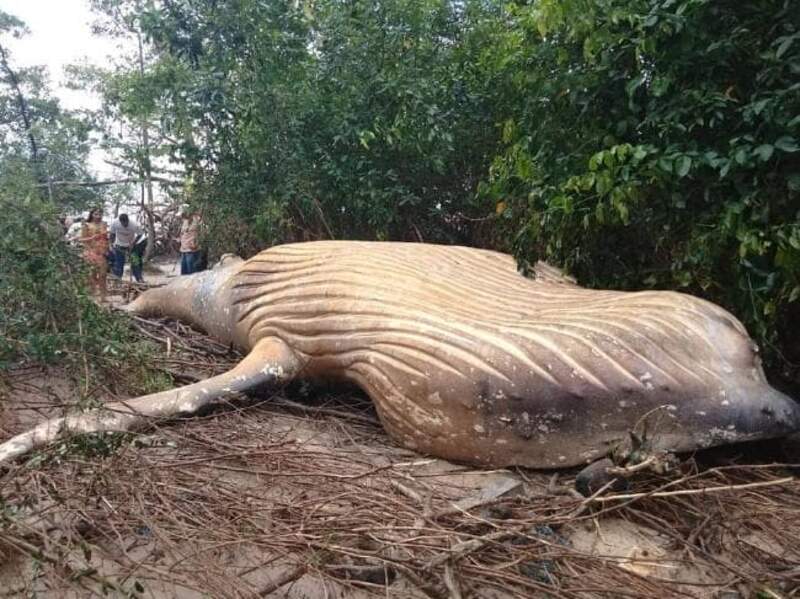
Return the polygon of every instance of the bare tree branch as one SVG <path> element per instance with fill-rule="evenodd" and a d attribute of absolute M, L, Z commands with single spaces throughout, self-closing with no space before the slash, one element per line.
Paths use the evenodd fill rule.
<path fill-rule="evenodd" d="M 145 180 L 138 178 L 124 178 L 120 179 L 99 181 L 53 181 L 48 184 L 52 186 L 67 187 L 100 187 L 121 184 L 143 184 Z M 181 181 L 175 181 L 158 177 L 151 177 L 151 180 L 165 185 L 176 186 L 184 185 Z M 47 183 L 38 185 L 38 187 L 48 187 Z"/>
<path fill-rule="evenodd" d="M 28 137 L 31 150 L 32 158 L 34 162 L 38 160 L 38 146 L 32 131 L 32 123 L 27 103 L 22 93 L 19 80 L 17 75 L 8 62 L 7 55 L 5 48 L 0 43 L 0 63 L 8 79 L 9 84 L 14 92 L 15 98 L 24 126 L 24 130 Z"/>

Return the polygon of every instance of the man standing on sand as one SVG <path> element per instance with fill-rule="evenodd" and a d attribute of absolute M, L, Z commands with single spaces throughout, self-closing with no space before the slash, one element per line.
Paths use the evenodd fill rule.
<path fill-rule="evenodd" d="M 113 263 L 112 272 L 116 277 L 121 278 L 123 274 L 126 257 L 130 256 L 131 251 L 133 248 L 135 239 L 140 232 L 140 228 L 136 224 L 131 222 L 128 215 L 123 213 L 113 222 L 109 232 L 113 245 Z M 131 260 L 131 271 L 133 276 L 138 283 L 143 281 L 141 263 Z"/>
<path fill-rule="evenodd" d="M 198 239 L 200 226 L 201 222 L 200 217 L 190 206 L 184 204 L 181 215 L 182 221 L 180 233 L 181 275 L 187 275 L 192 274 L 201 270 L 201 253 Z"/>

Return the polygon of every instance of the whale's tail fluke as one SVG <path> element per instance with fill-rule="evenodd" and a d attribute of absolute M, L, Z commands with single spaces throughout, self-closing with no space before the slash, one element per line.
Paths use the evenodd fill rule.
<path fill-rule="evenodd" d="M 128 312 L 143 317 L 166 317 L 178 319 L 205 331 L 225 343 L 235 341 L 232 337 L 235 326 L 235 315 L 232 309 L 230 298 L 230 288 L 233 276 L 242 263 L 240 259 L 231 259 L 223 262 L 215 268 L 190 275 L 180 276 L 166 285 L 147 290 L 123 309 Z"/>

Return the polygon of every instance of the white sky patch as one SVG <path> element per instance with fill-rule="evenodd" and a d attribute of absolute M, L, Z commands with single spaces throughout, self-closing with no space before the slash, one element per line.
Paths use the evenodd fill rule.
<path fill-rule="evenodd" d="M 11 52 L 12 65 L 19 67 L 46 66 L 49 72 L 51 90 L 65 109 L 97 109 L 100 105 L 100 99 L 91 92 L 67 89 L 64 85 L 65 80 L 64 67 L 70 64 L 92 64 L 110 68 L 113 56 L 121 52 L 119 41 L 92 35 L 91 24 L 96 18 L 90 9 L 88 0 L 0 0 L 0 9 L 17 17 L 26 23 L 30 33 L 20 39 L 6 38 L 6 42 Z M 104 163 L 102 151 L 94 151 L 90 158 L 90 166 L 101 178 L 110 177 L 114 169 Z"/>

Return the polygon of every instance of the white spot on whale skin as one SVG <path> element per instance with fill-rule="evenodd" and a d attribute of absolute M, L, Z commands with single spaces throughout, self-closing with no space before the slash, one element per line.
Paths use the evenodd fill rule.
<path fill-rule="evenodd" d="M 696 411 L 696 414 L 703 417 L 707 415 L 707 412 L 703 411 Z"/>
<path fill-rule="evenodd" d="M 561 463 L 562 462 L 566 461 L 566 456 L 564 456 L 562 455 L 558 457 L 558 459 Z"/>
<path fill-rule="evenodd" d="M 283 377 L 284 373 L 284 368 L 280 365 L 268 365 L 262 368 L 260 372 L 265 375 L 277 378 Z M 246 379 L 246 377 L 241 377 L 242 380 Z"/>
<path fill-rule="evenodd" d="M 473 426 L 473 428 L 477 433 L 481 434 L 485 432 L 485 428 L 481 425 L 479 424 L 477 424 Z"/>
<path fill-rule="evenodd" d="M 442 400 L 440 396 L 438 391 L 436 391 L 428 396 L 428 400 L 430 404 L 436 405 L 440 405 L 442 404 Z"/>
<path fill-rule="evenodd" d="M 723 400 L 721 403 L 722 406 L 726 406 L 726 407 L 730 405 L 730 402 L 727 400 Z"/>

